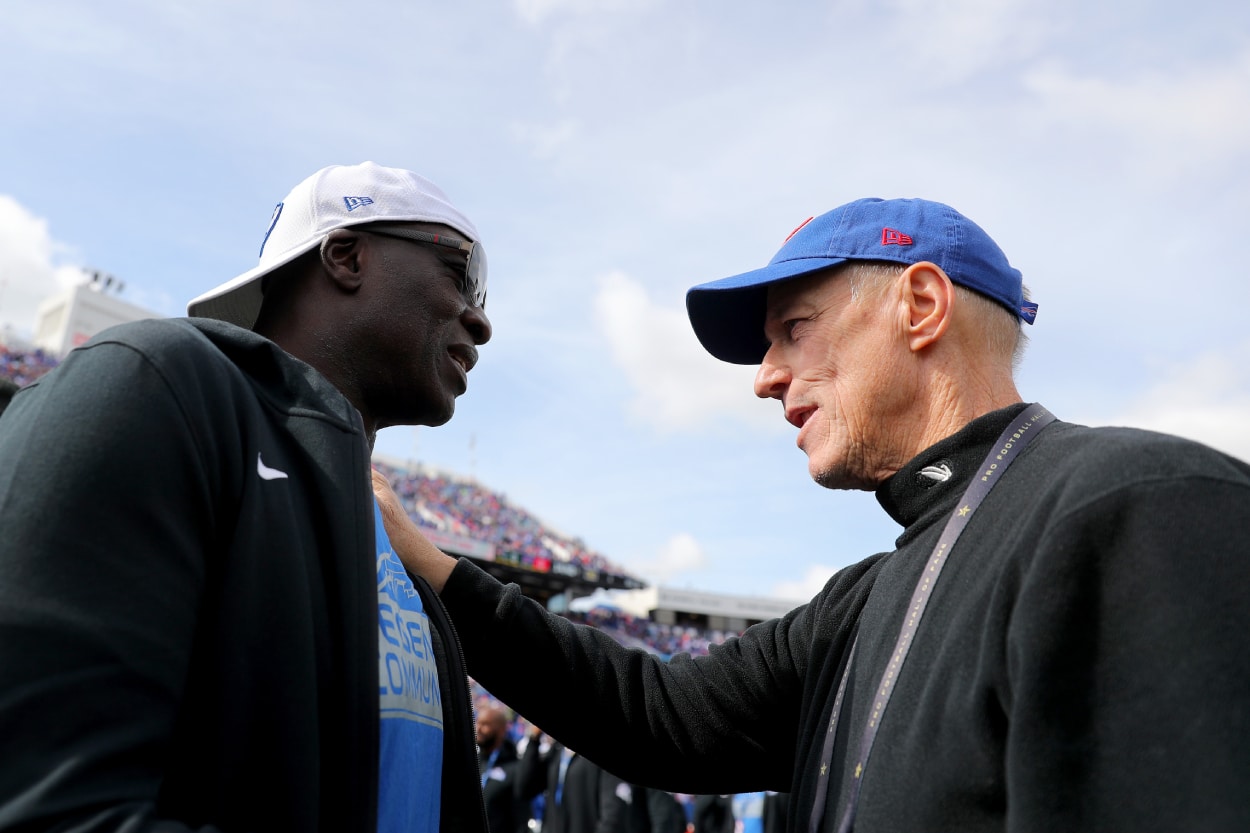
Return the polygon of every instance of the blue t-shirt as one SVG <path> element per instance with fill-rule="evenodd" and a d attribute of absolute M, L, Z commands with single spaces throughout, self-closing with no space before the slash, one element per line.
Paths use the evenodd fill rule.
<path fill-rule="evenodd" d="M 417 591 L 391 545 L 384 529 L 380 508 L 375 504 L 379 625 L 380 764 L 379 769 L 378 833 L 437 833 L 439 827 L 443 734 L 443 714 L 429 622 Z"/>

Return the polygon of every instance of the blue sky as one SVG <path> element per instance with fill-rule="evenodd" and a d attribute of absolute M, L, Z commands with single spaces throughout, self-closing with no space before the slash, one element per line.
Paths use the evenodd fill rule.
<path fill-rule="evenodd" d="M 38 300 L 91 267 L 125 280 L 125 298 L 173 316 L 197 293 L 253 266 L 273 207 L 297 181 L 324 165 L 368 160 L 415 170 L 437 182 L 478 225 L 491 261 L 489 309 L 496 331 L 449 426 L 382 431 L 377 450 L 472 476 L 640 575 L 678 587 L 804 599 L 839 567 L 891 546 L 898 530 L 867 493 L 828 492 L 812 484 L 779 404 L 752 396 L 752 370 L 721 365 L 700 350 L 683 315 L 688 286 L 763 265 L 799 221 L 861 196 L 924 197 L 950 203 L 989 230 L 1023 274 L 1041 308 L 1018 383 L 1023 394 L 1073 422 L 1138 425 L 1182 433 L 1250 458 L 1250 338 L 1243 324 L 1240 252 L 1250 235 L 1250 4 L 1212 0 L 1132 3 L 878 0 L 761 3 L 731 0 L 500 0 L 493 2 L 88 2 L 84 0 L 9 0 L 0 38 L 0 324 L 28 333 Z"/>

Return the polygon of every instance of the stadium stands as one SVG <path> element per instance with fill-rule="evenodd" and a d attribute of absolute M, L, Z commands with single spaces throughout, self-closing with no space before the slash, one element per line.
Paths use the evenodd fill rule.
<path fill-rule="evenodd" d="M 675 653 L 689 653 L 693 655 L 706 655 L 711 645 L 722 643 L 728 638 L 739 634 L 721 630 L 705 629 L 690 625 L 671 625 L 658 623 L 648 618 L 638 617 L 619 611 L 602 608 L 596 608 L 582 614 L 572 613 L 563 614 L 571 621 L 588 624 L 606 633 L 619 643 L 628 647 L 640 647 L 667 660 Z"/>
<path fill-rule="evenodd" d="M 25 349 L 12 345 L 0 344 L 0 376 L 11 379 L 20 386 L 25 386 L 55 367 L 60 362 L 58 357 L 39 349 Z"/>
<path fill-rule="evenodd" d="M 526 510 L 512 504 L 502 495 L 475 482 L 436 472 L 407 470 L 374 458 L 374 467 L 385 474 L 413 520 L 425 530 L 433 530 L 436 543 L 442 544 L 444 539 L 437 536 L 449 536 L 490 545 L 491 559 L 538 572 L 574 575 L 629 577 L 625 570 L 586 546 L 581 539 L 567 536 L 552 529 Z M 633 586 L 642 586 L 641 582 L 632 579 Z"/>

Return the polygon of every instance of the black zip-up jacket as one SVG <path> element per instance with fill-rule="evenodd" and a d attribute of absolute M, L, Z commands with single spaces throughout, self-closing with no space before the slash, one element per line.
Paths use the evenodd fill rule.
<path fill-rule="evenodd" d="M 70 353 L 59 367 L 16 396 L 0 425 L 0 831 L 228 831 L 370 833 L 376 830 L 379 727 L 376 555 L 369 450 L 358 412 L 318 373 L 257 334 L 208 319 L 171 319 L 117 326 Z M 436 595 L 416 580 L 434 632 L 445 723 L 441 829 L 485 833 L 466 675 L 456 636 Z"/>
<path fill-rule="evenodd" d="M 1195 831 L 1237 833 L 1250 830 L 1250 664 L 1246 641 L 1250 628 L 1250 466 L 1197 443 L 1132 429 L 1084 427 L 1056 421 L 1035 436 L 972 517 L 933 589 L 865 767 L 855 831 L 983 833 Z M 877 500 L 904 528 L 893 552 L 874 555 L 837 573 L 812 601 L 696 658 L 680 654 L 667 664 L 641 650 L 628 650 L 592 628 L 571 625 L 461 558 L 441 593 L 460 631 L 473 678 L 554 736 L 629 782 L 694 794 L 791 791 L 789 830 L 807 832 L 816 809 L 816 830 L 835 831 L 847 799 L 865 725 L 916 585 L 949 518 L 1002 431 L 1026 406 L 1020 405 L 984 416 L 918 455 L 877 490 Z M 833 705 L 854 637 L 859 637 L 829 767 L 820 765 Z M 821 779 L 828 779 L 827 806 L 815 807 Z"/>

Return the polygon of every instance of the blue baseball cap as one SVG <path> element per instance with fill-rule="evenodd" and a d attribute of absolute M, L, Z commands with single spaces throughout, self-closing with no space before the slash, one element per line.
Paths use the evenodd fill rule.
<path fill-rule="evenodd" d="M 1031 325 L 1038 307 L 1024 298 L 1021 272 L 1011 266 L 1003 252 L 984 230 L 949 206 L 928 200 L 863 198 L 806 221 L 793 232 L 766 267 L 692 287 L 686 297 L 688 315 L 700 343 L 716 358 L 735 364 L 760 364 L 769 346 L 763 331 L 768 286 L 854 260 L 889 261 L 908 265 L 928 260 L 942 268 L 952 281 L 991 298 Z"/>

